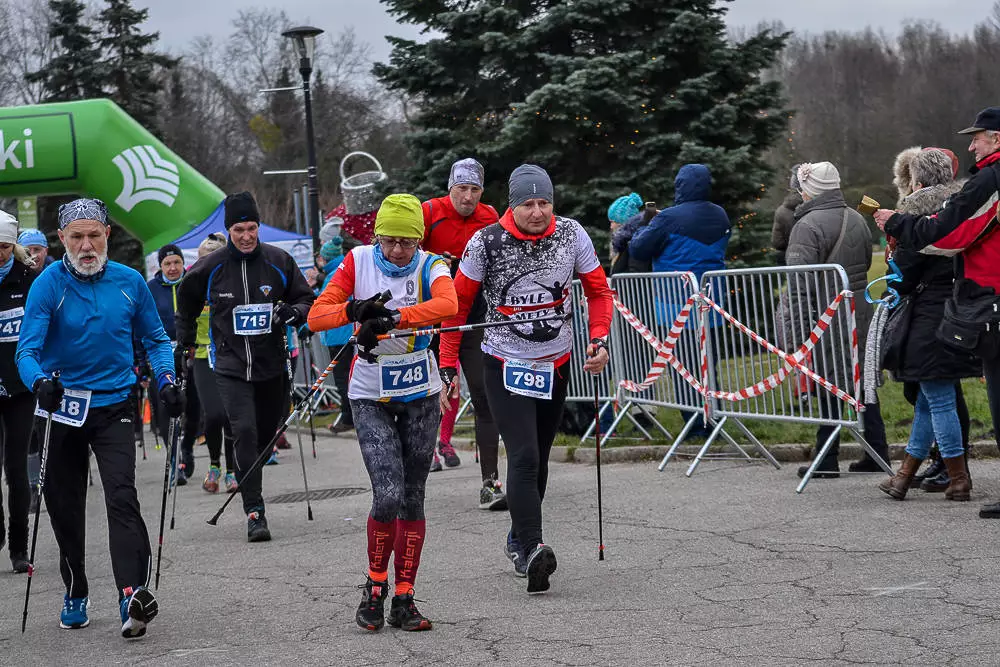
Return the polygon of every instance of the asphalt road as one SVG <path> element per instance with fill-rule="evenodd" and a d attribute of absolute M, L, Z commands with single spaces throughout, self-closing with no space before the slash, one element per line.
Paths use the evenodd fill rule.
<path fill-rule="evenodd" d="M 997 649 L 1000 618 L 997 541 L 1000 523 L 977 518 L 979 503 L 1000 497 L 1000 462 L 975 462 L 973 503 L 955 503 L 918 491 L 901 504 L 876 491 L 877 476 L 812 482 L 802 495 L 794 494 L 795 470 L 707 461 L 690 480 L 677 463 L 658 474 L 654 463 L 606 465 L 603 471 L 606 560 L 598 563 L 595 467 L 581 464 L 554 464 L 545 506 L 546 539 L 555 549 L 560 563 L 549 595 L 529 597 L 501 551 L 508 517 L 475 509 L 479 470 L 467 452 L 461 467 L 431 475 L 427 496 L 428 534 L 416 588 L 421 610 L 436 623 L 432 632 L 410 634 L 389 628 L 372 635 L 353 623 L 365 569 L 365 521 L 370 501 L 369 482 L 353 439 L 321 437 L 317 461 L 306 452 L 311 488 L 362 487 L 363 494 L 312 502 L 316 520 L 307 522 L 305 503 L 268 505 L 274 542 L 248 545 L 238 500 L 215 528 L 205 525 L 224 497 L 207 495 L 196 482 L 179 490 L 176 530 L 167 533 L 159 600 L 161 611 L 143 640 L 121 640 L 100 486 L 90 489 L 88 539 L 92 623 L 86 630 L 59 630 L 58 618 L 63 592 L 52 533 L 43 514 L 27 633 L 19 633 L 25 576 L 0 573 L 0 663 L 7 665 L 383 665 L 561 664 L 598 665 L 1000 664 Z M 155 547 L 163 451 L 138 465 L 143 510 Z M 298 453 L 292 449 L 265 473 L 265 498 L 302 489 Z M 201 446 L 197 451 L 200 478 L 208 461 Z"/>

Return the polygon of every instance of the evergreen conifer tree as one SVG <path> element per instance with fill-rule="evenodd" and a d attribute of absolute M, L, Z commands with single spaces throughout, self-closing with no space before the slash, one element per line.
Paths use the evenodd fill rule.
<path fill-rule="evenodd" d="M 27 74 L 25 78 L 29 83 L 41 83 L 44 91 L 43 101 L 50 102 L 79 100 L 104 96 L 105 75 L 98 36 L 94 28 L 84 21 L 85 4 L 78 0 L 50 0 L 49 5 L 53 15 L 49 31 L 50 38 L 57 42 L 56 55 L 38 71 Z"/>
<path fill-rule="evenodd" d="M 675 171 L 686 162 L 702 162 L 713 171 L 713 200 L 725 207 L 735 224 L 729 254 L 739 261 L 752 260 L 747 251 L 763 249 L 750 211 L 770 178 L 764 154 L 787 126 L 779 83 L 763 81 L 760 74 L 774 63 L 787 37 L 765 31 L 739 44 L 728 43 L 721 4 L 715 0 L 515 0 L 381 0 L 398 20 L 422 26 L 439 36 L 421 43 L 393 37 L 389 63 L 376 66 L 375 74 L 393 90 L 402 93 L 418 107 L 408 141 L 415 167 L 408 176 L 412 189 L 424 196 L 440 192 L 453 159 L 473 155 L 487 163 L 487 201 L 503 203 L 509 171 L 522 162 L 535 162 L 549 170 L 556 187 L 556 211 L 578 218 L 593 229 L 606 229 L 606 208 L 615 197 L 633 190 L 663 206 L 672 202 Z"/>

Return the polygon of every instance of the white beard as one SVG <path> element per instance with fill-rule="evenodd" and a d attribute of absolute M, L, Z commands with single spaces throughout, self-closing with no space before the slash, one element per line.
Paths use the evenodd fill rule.
<path fill-rule="evenodd" d="M 81 264 L 79 256 L 67 250 L 66 253 L 70 263 L 77 272 L 84 276 L 89 276 L 94 275 L 101 271 L 105 266 L 108 260 L 107 249 L 97 255 L 98 262 L 85 267 Z M 88 256 L 92 256 L 95 253 L 88 253 Z"/>

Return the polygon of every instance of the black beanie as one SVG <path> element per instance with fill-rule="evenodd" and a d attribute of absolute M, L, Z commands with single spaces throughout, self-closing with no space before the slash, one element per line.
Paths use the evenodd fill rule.
<path fill-rule="evenodd" d="M 177 256 L 184 260 L 183 252 L 176 244 L 168 244 L 158 249 L 158 264 L 162 265 L 163 261 L 168 257 L 173 256 Z"/>
<path fill-rule="evenodd" d="M 260 218 L 256 203 L 252 195 L 249 192 L 245 191 L 240 193 L 227 195 L 224 201 L 225 215 L 225 226 L 227 230 L 233 225 L 242 222 L 259 222 Z"/>

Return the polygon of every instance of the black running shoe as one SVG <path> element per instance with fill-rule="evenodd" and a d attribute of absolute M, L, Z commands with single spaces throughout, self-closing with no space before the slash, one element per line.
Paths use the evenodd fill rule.
<path fill-rule="evenodd" d="M 139 587 L 133 593 L 130 589 L 120 602 L 120 613 L 122 624 L 121 634 L 123 638 L 130 639 L 145 636 L 148 623 L 154 619 L 158 613 L 158 604 L 151 592 L 144 587 Z"/>
<path fill-rule="evenodd" d="M 11 553 L 10 558 L 12 565 L 12 571 L 15 573 L 27 573 L 29 569 L 29 563 L 25 552 L 20 552 L 16 553 Z"/>
<path fill-rule="evenodd" d="M 539 543 L 527 558 L 526 568 L 528 581 L 527 592 L 533 594 L 546 592 L 550 587 L 549 576 L 557 570 L 557 564 L 554 552 L 549 546 Z"/>
<path fill-rule="evenodd" d="M 392 598 L 388 622 L 392 626 L 407 631 L 423 631 L 432 629 L 432 622 L 421 614 L 416 606 L 412 593 L 404 595 L 397 595 Z"/>
<path fill-rule="evenodd" d="M 248 539 L 248 543 L 271 541 L 271 536 L 266 519 L 262 511 L 252 511 L 247 515 Z"/>
<path fill-rule="evenodd" d="M 515 576 L 523 578 L 527 576 L 527 562 L 519 541 L 513 537 L 511 530 L 508 534 L 506 543 L 504 549 L 505 555 L 513 562 Z"/>
<path fill-rule="evenodd" d="M 359 626 L 370 631 L 378 631 L 384 624 L 384 602 L 387 595 L 388 582 L 376 582 L 368 578 L 366 583 L 360 586 L 363 591 L 362 601 L 358 608 L 356 615 L 356 621 Z"/>

